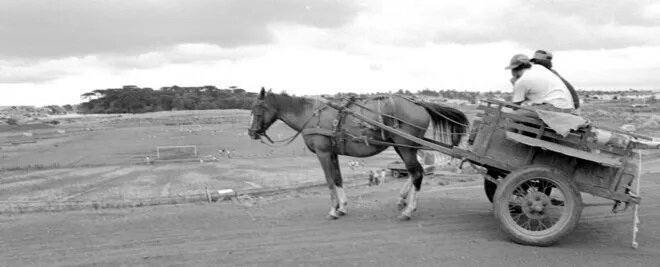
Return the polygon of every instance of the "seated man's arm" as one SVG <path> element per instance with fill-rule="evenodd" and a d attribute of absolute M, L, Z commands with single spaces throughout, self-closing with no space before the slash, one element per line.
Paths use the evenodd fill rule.
<path fill-rule="evenodd" d="M 515 104 L 519 105 L 526 100 L 527 100 L 526 96 L 528 91 L 528 87 L 525 80 L 520 79 L 514 84 L 512 102 Z"/>

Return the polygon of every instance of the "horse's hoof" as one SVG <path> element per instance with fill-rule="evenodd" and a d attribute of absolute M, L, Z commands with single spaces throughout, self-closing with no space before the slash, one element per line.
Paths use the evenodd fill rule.
<path fill-rule="evenodd" d="M 326 217 L 327 220 L 337 220 L 339 217 L 338 216 L 328 215 Z"/>
<path fill-rule="evenodd" d="M 402 214 L 398 216 L 398 219 L 401 221 L 408 221 L 412 218 L 408 215 L 406 215 Z"/>
<path fill-rule="evenodd" d="M 346 212 L 341 210 L 337 210 L 337 215 L 340 216 L 344 216 L 348 213 Z"/>

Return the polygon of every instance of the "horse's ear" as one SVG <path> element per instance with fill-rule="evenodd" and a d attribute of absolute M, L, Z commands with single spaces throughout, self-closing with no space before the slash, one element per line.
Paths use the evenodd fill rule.
<path fill-rule="evenodd" d="M 260 92 L 259 95 L 258 99 L 264 99 L 265 95 L 266 91 L 265 93 L 265 89 L 266 88 L 262 87 Z"/>

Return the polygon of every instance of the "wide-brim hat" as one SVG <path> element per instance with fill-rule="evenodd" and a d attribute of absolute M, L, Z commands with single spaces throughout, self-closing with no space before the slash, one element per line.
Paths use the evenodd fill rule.
<path fill-rule="evenodd" d="M 529 63 L 530 61 L 529 57 L 523 54 L 516 54 L 511 58 L 510 63 L 505 69 L 514 69 L 525 63 Z"/>
<path fill-rule="evenodd" d="M 553 57 L 552 53 L 550 51 L 542 50 L 539 50 L 535 51 L 532 61 L 535 60 L 539 60 L 552 61 Z"/>

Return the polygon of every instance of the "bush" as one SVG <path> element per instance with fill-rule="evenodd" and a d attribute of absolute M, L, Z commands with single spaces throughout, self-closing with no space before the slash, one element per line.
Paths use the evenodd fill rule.
<path fill-rule="evenodd" d="M 7 119 L 6 120 L 7 124 L 12 125 L 17 125 L 18 123 L 19 122 L 15 119 L 13 118 L 9 118 Z"/>

